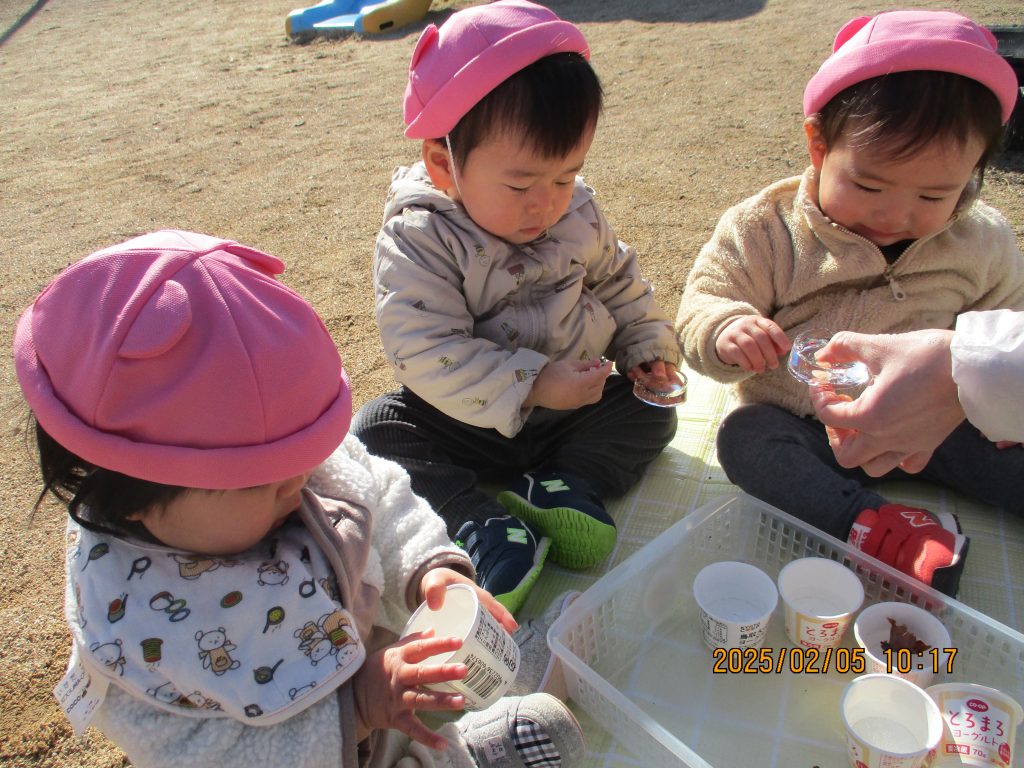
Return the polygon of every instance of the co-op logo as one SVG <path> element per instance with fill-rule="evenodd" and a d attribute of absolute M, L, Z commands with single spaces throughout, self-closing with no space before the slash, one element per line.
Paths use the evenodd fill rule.
<path fill-rule="evenodd" d="M 970 699 L 966 701 L 966 707 L 977 712 L 985 712 L 990 708 L 984 701 L 977 699 Z"/>

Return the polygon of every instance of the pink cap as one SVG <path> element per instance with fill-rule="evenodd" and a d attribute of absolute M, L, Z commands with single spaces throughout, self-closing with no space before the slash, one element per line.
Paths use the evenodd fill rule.
<path fill-rule="evenodd" d="M 336 347 L 319 317 L 306 301 L 274 277 L 285 270 L 280 259 L 236 243 L 194 233 L 168 230 L 145 235 L 96 253 L 66 268 L 26 309 L 18 322 L 13 347 L 16 369 L 23 392 L 39 423 L 60 445 L 93 464 L 145 480 L 193 488 L 226 489 L 255 486 L 296 476 L 314 468 L 340 444 L 351 421 L 351 395 Z"/>
<path fill-rule="evenodd" d="M 804 94 L 804 113 L 808 116 L 819 111 L 838 93 L 859 82 L 894 72 L 928 70 L 955 73 L 978 81 L 994 92 L 1001 104 L 1003 124 L 1010 119 L 1019 91 L 1016 76 L 1011 66 L 997 52 L 997 39 L 988 29 L 957 13 L 946 11 L 909 10 L 884 12 L 873 17 L 865 16 L 855 18 L 842 27 L 835 39 L 832 54 L 809 81 Z"/>
<path fill-rule="evenodd" d="M 548 9 L 525 0 L 499 0 L 456 12 L 438 29 L 433 23 L 424 29 L 412 56 L 404 102 L 405 136 L 416 139 L 440 138 L 448 134 L 465 114 L 485 96 L 509 77 L 543 57 L 561 52 L 577 52 L 589 60 L 589 47 L 580 30 L 572 24 L 562 20 Z"/>

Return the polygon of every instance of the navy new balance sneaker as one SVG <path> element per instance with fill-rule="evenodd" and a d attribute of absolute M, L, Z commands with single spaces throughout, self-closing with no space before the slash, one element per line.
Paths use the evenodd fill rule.
<path fill-rule="evenodd" d="M 490 593 L 513 614 L 520 608 L 539 575 L 551 544 L 550 540 L 544 537 L 538 538 L 530 526 L 517 518 L 508 515 L 488 519 L 482 524 L 472 520 L 464 522 L 456 534 L 456 545 L 466 550 L 476 570 L 476 583 Z"/>
<path fill-rule="evenodd" d="M 594 566 L 610 553 L 616 541 L 616 530 L 614 522 L 599 499 L 582 480 L 566 474 L 549 472 L 543 473 L 534 472 L 525 474 L 508 489 L 499 493 L 497 499 L 507 510 L 533 526 L 542 535 L 552 539 L 551 556 L 555 563 L 573 569 L 582 569 Z"/>

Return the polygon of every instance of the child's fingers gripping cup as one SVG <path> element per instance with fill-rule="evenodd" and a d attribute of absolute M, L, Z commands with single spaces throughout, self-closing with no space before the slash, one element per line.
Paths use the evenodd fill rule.
<path fill-rule="evenodd" d="M 802 647 L 831 648 L 839 645 L 856 611 L 860 608 L 864 598 L 863 584 L 853 572 L 837 562 L 821 557 L 808 557 L 791 561 L 779 572 L 778 589 L 783 602 L 786 633 L 791 642 Z"/>
<path fill-rule="evenodd" d="M 435 637 L 459 637 L 463 642 L 459 649 L 431 657 L 426 663 L 445 664 L 465 663 L 467 670 L 465 678 L 425 686 L 434 690 L 462 694 L 469 710 L 483 709 L 494 703 L 506 693 L 514 681 L 520 664 L 520 650 L 510 635 L 480 602 L 475 590 L 467 584 L 454 584 L 447 587 L 444 603 L 440 610 L 432 611 L 426 603 L 421 604 L 412 615 L 403 630 L 402 637 L 433 628 Z"/>
<path fill-rule="evenodd" d="M 699 608 L 704 642 L 712 650 L 720 648 L 759 648 L 763 643 L 771 616 L 778 602 L 778 592 L 774 582 L 765 572 L 750 564 L 734 561 L 721 561 L 704 567 L 697 575 L 693 584 L 693 593 Z"/>
<path fill-rule="evenodd" d="M 856 678 L 846 687 L 840 700 L 841 717 L 846 733 L 849 762 L 852 768 L 920 768 L 939 741 L 942 731 L 942 716 L 935 702 L 920 688 L 909 681 L 883 674 L 867 674 Z"/>

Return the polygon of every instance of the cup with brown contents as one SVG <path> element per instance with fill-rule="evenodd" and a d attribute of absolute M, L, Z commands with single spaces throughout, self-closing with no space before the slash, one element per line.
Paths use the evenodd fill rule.
<path fill-rule="evenodd" d="M 951 648 L 951 640 L 949 632 L 939 619 L 924 609 L 908 603 L 896 602 L 880 602 L 865 608 L 854 622 L 854 635 L 857 643 L 864 651 L 869 672 L 888 674 L 905 679 L 921 687 L 931 684 L 937 675 L 949 673 L 956 651 Z"/>

